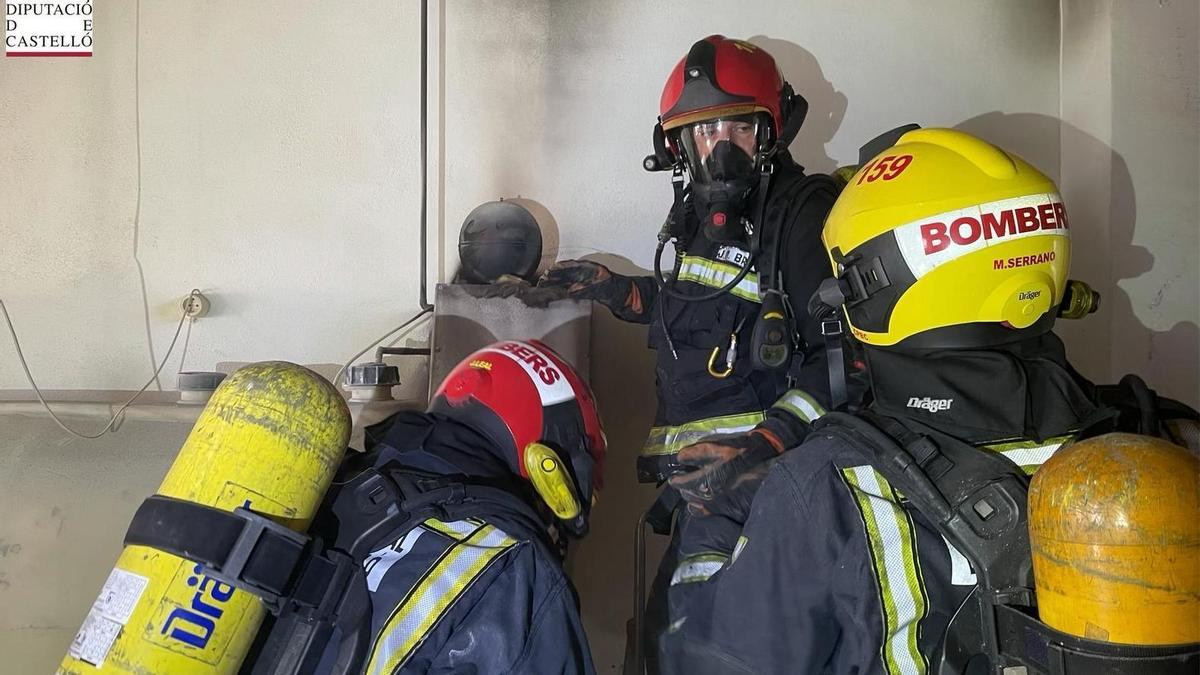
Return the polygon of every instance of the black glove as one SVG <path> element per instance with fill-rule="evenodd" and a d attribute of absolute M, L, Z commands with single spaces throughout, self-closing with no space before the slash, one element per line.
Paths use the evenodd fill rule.
<path fill-rule="evenodd" d="M 755 493 L 780 451 L 765 432 L 754 430 L 745 433 L 716 437 L 687 446 L 678 452 L 678 463 L 698 467 L 693 471 L 673 476 L 668 481 L 671 486 L 678 489 L 688 504 L 689 511 L 697 515 L 721 515 L 740 523 L 745 523 Z"/>
<path fill-rule="evenodd" d="M 528 306 L 535 307 L 545 307 L 552 301 L 568 298 L 568 294 L 565 288 L 533 286 L 522 279 L 509 275 L 502 275 L 496 282 L 486 285 L 468 285 L 463 287 L 473 296 L 481 298 L 508 297 L 516 297 Z"/>
<path fill-rule="evenodd" d="M 543 273 L 536 283 L 540 287 L 565 288 L 571 298 L 591 299 L 603 302 L 609 299 L 613 291 L 615 275 L 604 265 L 586 260 L 567 260 L 558 262 Z"/>
<path fill-rule="evenodd" d="M 585 260 L 568 260 L 559 262 L 542 274 L 537 283 L 539 289 L 565 289 L 570 298 L 590 299 L 603 304 L 619 319 L 647 324 L 654 290 L 653 282 L 648 278 L 630 277 L 613 273 L 605 265 Z"/>

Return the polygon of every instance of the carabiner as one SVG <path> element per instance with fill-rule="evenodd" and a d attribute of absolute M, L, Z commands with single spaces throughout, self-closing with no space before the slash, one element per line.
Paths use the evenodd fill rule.
<path fill-rule="evenodd" d="M 711 376 L 718 379 L 723 379 L 729 376 L 732 372 L 736 358 L 737 337 L 735 333 L 730 335 L 730 341 L 728 350 L 726 354 L 724 371 L 719 371 L 715 370 L 715 364 L 717 357 L 720 352 L 720 346 L 714 347 L 708 361 L 708 371 Z"/>

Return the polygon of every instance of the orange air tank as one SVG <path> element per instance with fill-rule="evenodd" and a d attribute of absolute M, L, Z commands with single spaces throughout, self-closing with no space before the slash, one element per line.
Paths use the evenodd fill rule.
<path fill-rule="evenodd" d="M 1200 461 L 1187 450 L 1156 438 L 1115 432 L 1080 442 L 1060 450 L 1034 474 L 1029 493 L 1029 523 L 1037 598 L 1042 620 L 1059 631 L 1095 640 L 1138 645 L 1164 645 L 1200 642 Z"/>

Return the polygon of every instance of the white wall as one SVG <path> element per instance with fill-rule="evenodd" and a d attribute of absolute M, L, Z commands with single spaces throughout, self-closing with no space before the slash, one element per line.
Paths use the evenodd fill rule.
<path fill-rule="evenodd" d="M 1200 250 L 1200 74 L 1200 4 L 1175 1 L 1144 3 L 1068 0 L 1063 4 L 1062 189 L 1076 227 L 1086 223 L 1095 236 L 1075 236 L 1074 274 L 1093 283 L 1105 298 L 1100 312 L 1077 325 L 1064 325 L 1078 367 L 1098 380 L 1111 381 L 1135 371 L 1163 393 L 1195 405 L 1200 397 L 1200 274 L 1195 263 Z"/>
<path fill-rule="evenodd" d="M 413 103 L 418 79 L 417 3 L 390 2 L 142 2 L 140 9 L 140 77 L 135 68 L 137 2 L 95 2 L 95 45 L 93 58 L 57 59 L 7 58 L 0 65 L 0 152 L 10 173 L 0 186 L 0 296 L 8 304 L 39 383 L 48 388 L 136 389 L 151 375 L 151 355 L 160 359 L 178 321 L 178 301 L 195 286 L 213 300 L 213 315 L 195 324 L 187 357 L 187 367 L 211 369 L 219 362 L 282 358 L 305 363 L 342 361 L 415 308 L 418 278 L 416 249 L 418 106 Z M 6 339 L 0 350 L 0 388 L 27 388 Z M 140 80 L 142 206 L 137 220 L 137 85 Z"/>
<path fill-rule="evenodd" d="M 1063 24 L 1056 4 L 1038 0 L 987 3 L 917 0 L 884 4 L 789 0 L 751 2 L 600 0 L 448 0 L 432 13 L 431 212 L 445 256 L 433 266 L 445 278 L 452 272 L 458 225 L 481 201 L 520 195 L 543 205 L 556 223 L 563 258 L 602 252 L 621 272 L 649 268 L 655 234 L 670 201 L 668 178 L 641 171 L 664 77 L 695 39 L 714 32 L 750 39 L 775 53 L 788 79 L 811 101 L 810 119 L 793 148 L 802 163 L 817 171 L 854 161 L 859 144 L 900 122 L 959 126 L 1014 149 L 1062 181 L 1080 249 L 1076 268 L 1108 293 L 1105 313 L 1065 330 L 1089 375 L 1148 368 L 1163 390 L 1196 403 L 1196 11 L 1193 3 L 1066 2 Z M 0 155 L 10 169 L 0 188 L 0 295 L 9 305 L 36 374 L 49 389 L 130 389 L 143 383 L 176 327 L 175 303 L 194 286 L 211 294 L 214 315 L 195 324 L 187 356 L 189 368 L 211 368 L 220 362 L 283 358 L 304 363 L 338 363 L 414 310 L 417 286 L 418 2 L 141 2 L 140 26 L 134 0 L 96 2 L 95 56 L 89 59 L 0 59 Z M 609 427 L 614 456 L 591 536 L 571 559 L 599 667 L 619 663 L 631 598 L 629 583 L 633 520 L 652 493 L 632 484 L 632 460 L 653 411 L 653 377 L 643 328 L 616 323 L 600 312 L 594 332 L 593 378 Z M 0 331 L 0 389 L 27 387 Z M 142 192 L 137 230 L 136 86 L 141 96 Z M 1136 226 L 1120 225 L 1134 193 Z M 22 617 L 0 615 L 0 630 L 21 626 Z M 135 78 L 135 37 L 141 35 L 141 74 Z M 1117 189 L 1123 164 L 1135 189 Z M 78 444 L 80 462 L 102 461 Z M 118 538 L 126 523 L 113 519 L 112 536 Z"/>

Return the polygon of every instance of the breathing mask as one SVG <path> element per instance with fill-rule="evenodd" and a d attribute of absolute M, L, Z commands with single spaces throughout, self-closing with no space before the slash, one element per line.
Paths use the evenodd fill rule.
<path fill-rule="evenodd" d="M 749 240 L 747 226 L 758 214 L 749 213 L 753 208 L 751 194 L 760 181 L 760 168 L 770 160 L 760 149 L 767 146 L 770 126 L 762 114 L 751 114 L 703 120 L 682 126 L 678 132 L 678 140 L 689 176 L 693 198 L 705 237 L 716 243 L 746 245 Z"/>

